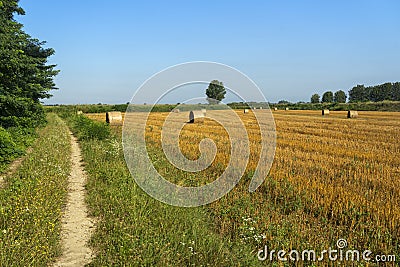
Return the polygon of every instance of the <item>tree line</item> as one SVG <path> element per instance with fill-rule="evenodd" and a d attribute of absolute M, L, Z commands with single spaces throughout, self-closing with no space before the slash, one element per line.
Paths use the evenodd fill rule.
<path fill-rule="evenodd" d="M 14 17 L 16 15 L 25 15 L 24 11 L 18 4 L 19 0 L 0 0 L 0 172 L 2 163 L 6 163 L 22 153 L 28 142 L 27 141 L 34 132 L 34 128 L 45 123 L 45 112 L 39 100 L 50 97 L 49 91 L 56 88 L 53 79 L 58 72 L 55 65 L 50 65 L 46 62 L 50 56 L 54 54 L 53 48 L 44 48 L 45 42 L 33 38 L 28 34 L 22 30 L 23 24 L 17 22 Z"/>
<path fill-rule="evenodd" d="M 400 101 L 400 82 L 396 82 L 394 83 L 385 83 L 380 85 L 372 86 L 365 87 L 364 85 L 358 85 L 352 88 L 349 93 L 350 102 L 368 102 L 366 101 L 377 102 L 386 100 L 393 101 Z"/>
<path fill-rule="evenodd" d="M 311 98 L 311 103 L 345 103 L 347 98 L 347 96 L 345 92 L 341 90 L 339 90 L 334 93 L 332 91 L 328 91 L 324 93 L 321 100 L 319 94 L 313 94 Z"/>
<path fill-rule="evenodd" d="M 393 83 L 386 83 L 378 85 L 365 87 L 364 85 L 358 85 L 353 87 L 349 92 L 349 102 L 378 102 L 386 100 L 393 101 L 400 101 L 400 82 Z M 341 90 L 334 93 L 332 91 L 328 91 L 323 94 L 322 100 L 318 93 L 311 96 L 311 103 L 346 103 L 347 96 L 345 92 Z"/>

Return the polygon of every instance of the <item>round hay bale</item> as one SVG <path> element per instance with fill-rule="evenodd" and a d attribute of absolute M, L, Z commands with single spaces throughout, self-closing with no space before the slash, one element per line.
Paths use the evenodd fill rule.
<path fill-rule="evenodd" d="M 323 110 L 322 111 L 322 116 L 329 115 L 330 114 L 330 110 L 329 109 L 325 109 Z"/>
<path fill-rule="evenodd" d="M 275 107 L 274 110 L 275 111 L 277 111 L 279 109 Z"/>
<path fill-rule="evenodd" d="M 260 107 L 258 108 L 261 110 L 264 108 Z"/>
<path fill-rule="evenodd" d="M 180 113 L 180 110 L 178 109 L 173 109 L 173 112 L 176 113 Z"/>
<path fill-rule="evenodd" d="M 288 111 L 289 109 L 287 106 L 285 110 Z"/>
<path fill-rule="evenodd" d="M 77 115 L 82 115 L 83 113 L 83 111 L 79 110 L 77 111 Z"/>
<path fill-rule="evenodd" d="M 106 115 L 106 122 L 110 124 L 110 126 L 119 126 L 123 124 L 123 121 L 121 112 L 117 112 L 113 111 L 115 112 L 107 112 Z"/>
<path fill-rule="evenodd" d="M 349 110 L 347 116 L 347 118 L 357 118 L 358 116 L 358 112 L 357 111 L 353 111 Z"/>
<path fill-rule="evenodd" d="M 244 109 L 244 113 L 249 113 L 249 109 Z"/>
<path fill-rule="evenodd" d="M 204 113 L 202 110 L 193 110 L 195 111 L 190 111 L 189 116 L 189 123 L 202 122 L 204 121 L 205 114 Z"/>

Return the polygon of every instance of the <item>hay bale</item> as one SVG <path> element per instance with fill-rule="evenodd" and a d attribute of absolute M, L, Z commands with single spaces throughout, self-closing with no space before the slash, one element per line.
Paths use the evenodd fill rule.
<path fill-rule="evenodd" d="M 260 107 L 258 108 L 261 110 L 264 108 Z"/>
<path fill-rule="evenodd" d="M 106 122 L 110 124 L 110 126 L 119 126 L 123 124 L 123 121 L 121 112 L 117 112 L 113 111 L 115 112 L 107 112 L 106 115 Z"/>
<path fill-rule="evenodd" d="M 173 112 L 176 113 L 180 113 L 180 110 L 178 109 L 173 109 Z"/>
<path fill-rule="evenodd" d="M 249 113 L 249 109 L 244 109 L 244 113 Z"/>
<path fill-rule="evenodd" d="M 77 111 L 77 115 L 82 115 L 83 113 L 83 111 L 79 110 Z"/>
<path fill-rule="evenodd" d="M 288 111 L 289 109 L 287 106 L 285 110 Z"/>
<path fill-rule="evenodd" d="M 277 111 L 279 109 L 275 107 L 274 110 L 275 111 Z"/>
<path fill-rule="evenodd" d="M 205 117 L 206 115 L 206 109 L 201 109 L 201 113 L 202 111 Z"/>
<path fill-rule="evenodd" d="M 358 112 L 357 111 L 353 111 L 349 110 L 347 116 L 347 118 L 357 118 L 358 116 Z"/>
<path fill-rule="evenodd" d="M 330 114 L 330 110 L 328 109 L 323 109 L 322 112 L 322 116 L 329 115 Z"/>
<path fill-rule="evenodd" d="M 199 122 L 203 122 L 204 121 L 205 113 L 201 110 L 193 110 L 195 111 L 190 111 L 189 116 L 189 123 Z"/>

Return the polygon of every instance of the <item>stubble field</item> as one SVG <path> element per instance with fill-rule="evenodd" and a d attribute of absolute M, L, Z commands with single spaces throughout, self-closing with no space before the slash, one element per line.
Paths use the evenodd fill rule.
<path fill-rule="evenodd" d="M 336 246 L 337 239 L 346 239 L 349 249 L 370 250 L 375 254 L 399 255 L 400 247 L 400 166 L 398 137 L 400 132 L 400 113 L 378 112 L 359 112 L 360 117 L 356 119 L 346 119 L 346 112 L 333 112 L 328 116 L 321 116 L 320 111 L 273 111 L 277 133 L 277 141 L 275 157 L 270 173 L 261 187 L 254 193 L 248 193 L 248 185 L 258 160 L 260 134 L 253 113 L 245 114 L 241 111 L 236 111 L 244 123 L 249 135 L 251 152 L 245 175 L 235 189 L 218 201 L 203 207 L 210 216 L 215 227 L 214 231 L 220 236 L 253 248 L 255 252 L 267 245 L 271 249 L 296 250 L 313 249 L 320 251 Z M 216 157 L 212 165 L 204 171 L 194 174 L 187 174 L 171 165 L 163 154 L 160 140 L 162 126 L 168 113 L 154 113 L 150 114 L 146 129 L 147 148 L 157 170 L 169 180 L 181 185 L 200 185 L 214 180 L 219 177 L 228 164 L 230 147 L 227 133 L 219 123 L 207 119 L 202 123 L 187 124 L 180 134 L 180 148 L 183 154 L 192 160 L 199 157 L 198 143 L 204 138 L 209 137 L 216 143 L 218 150 Z M 89 118 L 101 121 L 105 119 L 105 114 L 87 114 Z M 119 135 L 121 127 L 114 127 L 113 131 Z M 188 118 L 183 111 L 180 116 Z"/>

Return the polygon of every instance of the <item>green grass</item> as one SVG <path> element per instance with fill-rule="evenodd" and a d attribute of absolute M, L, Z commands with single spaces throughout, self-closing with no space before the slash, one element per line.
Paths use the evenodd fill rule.
<path fill-rule="evenodd" d="M 138 187 L 129 172 L 124 161 L 120 137 L 114 135 L 105 140 L 89 139 L 81 141 L 82 151 L 89 177 L 87 188 L 89 193 L 87 199 L 92 215 L 98 217 L 98 224 L 95 232 L 91 240 L 91 244 L 98 253 L 91 265 L 96 266 L 239 266 L 254 266 L 260 264 L 251 247 L 239 242 L 235 242 L 218 234 L 218 230 L 208 212 L 203 208 L 183 208 L 169 206 L 151 198 Z"/>
<path fill-rule="evenodd" d="M 48 119 L 48 125 L 38 131 L 38 137 L 32 147 L 32 151 L 14 174 L 6 178 L 6 183 L 0 191 L 0 266 L 44 266 L 52 262 L 60 252 L 60 220 L 67 193 L 67 180 L 70 169 L 70 138 L 66 124 L 54 114 L 49 114 Z"/>

